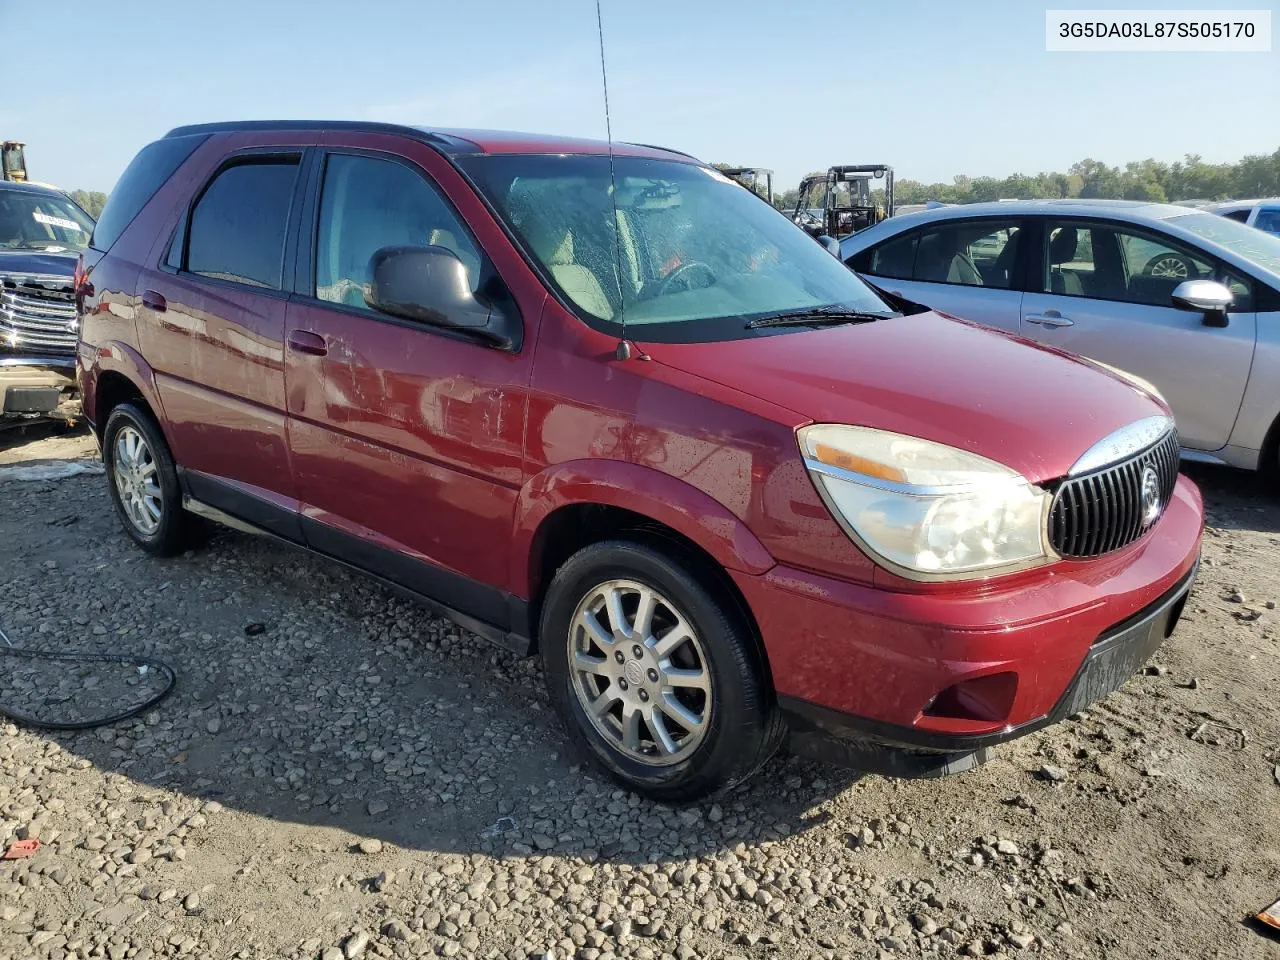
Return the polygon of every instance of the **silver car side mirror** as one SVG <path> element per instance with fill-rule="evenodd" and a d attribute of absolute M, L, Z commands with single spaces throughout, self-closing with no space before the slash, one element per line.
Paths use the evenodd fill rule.
<path fill-rule="evenodd" d="M 1217 281 L 1204 279 L 1182 281 L 1173 291 L 1171 297 L 1172 303 L 1176 308 L 1203 313 L 1205 326 L 1227 326 L 1227 310 L 1233 302 L 1234 296 L 1227 286 Z"/>

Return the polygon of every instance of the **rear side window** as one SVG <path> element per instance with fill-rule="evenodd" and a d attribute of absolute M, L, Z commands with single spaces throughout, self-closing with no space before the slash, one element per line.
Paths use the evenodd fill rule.
<path fill-rule="evenodd" d="M 1243 223 L 1247 222 L 1249 215 L 1251 211 L 1247 208 L 1242 210 L 1237 210 L 1228 212 L 1222 215 L 1228 218 Z"/>
<path fill-rule="evenodd" d="M 298 157 L 248 161 L 225 168 L 216 176 L 195 205 L 188 230 L 186 269 L 193 274 L 264 288 L 280 289 L 282 285 L 283 261 L 289 215 L 299 163 Z"/>
<path fill-rule="evenodd" d="M 921 281 L 1009 289 L 1013 284 L 1013 269 L 1016 258 L 1020 228 L 1016 223 L 976 222 L 953 223 L 921 235 L 916 257 L 913 278 Z"/>
<path fill-rule="evenodd" d="M 130 163 L 111 192 L 91 237 L 90 246 L 101 251 L 108 250 L 157 191 L 207 137 L 203 135 L 158 140 L 143 148 Z"/>
<path fill-rule="evenodd" d="M 911 279 L 919 235 L 914 234 L 893 239 L 874 249 L 867 272 L 873 275 L 906 280 Z"/>
<path fill-rule="evenodd" d="M 1254 224 L 1255 228 L 1274 234 L 1280 234 L 1280 209 L 1267 209 L 1259 211 L 1257 218 Z"/>

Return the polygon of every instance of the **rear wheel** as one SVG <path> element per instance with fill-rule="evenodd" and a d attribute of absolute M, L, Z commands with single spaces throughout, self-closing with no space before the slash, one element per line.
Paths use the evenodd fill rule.
<path fill-rule="evenodd" d="M 695 572 L 674 557 L 648 546 L 626 541 L 609 541 L 584 548 L 560 568 L 545 597 L 539 640 L 551 697 L 577 745 L 619 782 L 658 801 L 688 802 L 722 791 L 752 775 L 780 745 L 782 729 L 754 642 L 735 610 L 701 583 Z"/>
<path fill-rule="evenodd" d="M 126 532 L 139 546 L 153 554 L 165 556 L 180 552 L 192 544 L 200 528 L 199 520 L 182 509 L 180 487 L 173 461 L 163 437 L 150 414 L 132 403 L 123 403 L 112 409 L 104 428 L 102 449 L 110 496 Z"/>

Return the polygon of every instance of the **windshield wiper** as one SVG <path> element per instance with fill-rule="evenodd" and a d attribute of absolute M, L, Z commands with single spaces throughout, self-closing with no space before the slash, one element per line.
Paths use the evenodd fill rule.
<path fill-rule="evenodd" d="M 759 318 L 749 321 L 744 325 L 748 329 L 777 326 L 858 323 L 871 322 L 898 316 L 896 313 L 882 313 L 831 308 L 822 308 L 792 311 Z"/>

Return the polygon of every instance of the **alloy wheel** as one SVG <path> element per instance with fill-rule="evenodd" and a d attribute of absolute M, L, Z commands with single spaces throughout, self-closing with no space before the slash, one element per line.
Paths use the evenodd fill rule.
<path fill-rule="evenodd" d="M 119 430 L 115 438 L 113 464 L 113 480 L 119 500 L 130 523 L 144 536 L 151 536 L 159 528 L 163 515 L 163 495 L 160 487 L 156 461 L 147 441 L 135 427 L 126 425 Z"/>
<path fill-rule="evenodd" d="M 711 720 L 713 691 L 707 656 L 697 633 L 671 600 L 650 586 L 630 580 L 610 580 L 591 589 L 578 605 L 569 627 L 568 652 L 571 682 L 579 703 L 596 730 L 612 745 L 630 759 L 648 765 L 663 766 L 685 761 L 703 741 Z"/>

